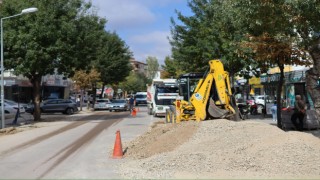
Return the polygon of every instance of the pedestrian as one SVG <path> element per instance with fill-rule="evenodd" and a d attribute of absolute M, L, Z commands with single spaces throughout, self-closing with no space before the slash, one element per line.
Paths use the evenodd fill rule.
<path fill-rule="evenodd" d="M 76 103 L 79 108 L 80 106 L 80 95 L 78 95 L 76 99 Z"/>
<path fill-rule="evenodd" d="M 303 129 L 303 122 L 305 114 L 306 113 L 305 104 L 302 100 L 300 95 L 296 95 L 295 99 L 294 108 L 294 112 L 291 117 L 291 120 L 297 130 L 302 131 Z M 299 123 L 297 123 L 297 119 L 299 119 Z"/>
<path fill-rule="evenodd" d="M 273 105 L 271 108 L 272 116 L 273 120 L 271 120 L 276 122 L 277 120 L 277 105 L 275 101 Z"/>
<path fill-rule="evenodd" d="M 130 96 L 129 102 L 129 106 L 130 112 L 132 112 L 135 102 L 135 98 L 134 100 L 133 96 Z"/>

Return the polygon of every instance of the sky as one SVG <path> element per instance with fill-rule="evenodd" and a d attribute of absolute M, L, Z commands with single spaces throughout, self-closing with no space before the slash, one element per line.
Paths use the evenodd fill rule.
<path fill-rule="evenodd" d="M 92 3 L 99 16 L 107 19 L 106 30 L 113 32 L 114 31 L 119 35 L 121 39 L 125 41 L 133 53 L 133 58 L 138 61 L 145 62 L 148 56 L 157 57 L 159 64 L 164 64 L 164 60 L 166 56 L 171 55 L 171 47 L 168 39 L 171 35 L 170 30 L 171 23 L 169 18 L 177 19 L 177 15 L 175 12 L 176 9 L 184 15 L 191 16 L 191 11 L 187 4 L 187 0 L 92 0 Z"/>

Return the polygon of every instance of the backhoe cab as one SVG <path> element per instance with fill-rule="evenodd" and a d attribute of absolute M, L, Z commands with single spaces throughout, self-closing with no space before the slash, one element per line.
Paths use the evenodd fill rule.
<path fill-rule="evenodd" d="M 199 121 L 211 119 L 224 118 L 239 121 L 239 112 L 236 106 L 235 100 L 232 94 L 230 84 L 229 76 L 228 72 L 224 71 L 224 67 L 220 60 L 209 60 L 209 69 L 205 74 L 197 73 L 190 73 L 180 76 L 178 80 L 179 90 L 180 95 L 174 103 L 166 112 L 166 116 L 165 119 L 167 123 L 178 123 L 182 121 L 193 120 Z"/>

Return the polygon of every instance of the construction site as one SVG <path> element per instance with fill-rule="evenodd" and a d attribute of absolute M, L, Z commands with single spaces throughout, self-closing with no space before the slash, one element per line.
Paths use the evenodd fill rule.
<path fill-rule="evenodd" d="M 23 178 L 40 179 L 73 178 L 108 179 L 244 179 L 320 179 L 320 139 L 319 120 L 315 110 L 307 109 L 303 118 L 303 124 L 299 124 L 302 129 L 298 129 L 292 120 L 297 108 L 282 108 L 277 119 L 262 113 L 246 113 L 235 100 L 231 89 L 228 74 L 219 60 L 209 60 L 210 70 L 205 74 L 185 74 L 173 84 L 174 80 L 166 80 L 156 79 L 148 89 L 147 96 L 147 105 L 134 106 L 130 109 L 116 109 L 108 111 L 95 111 L 88 109 L 77 114 L 68 116 L 51 113 L 45 115 L 47 122 L 35 122 L 24 125 L 8 127 L 0 131 L 0 160 L 5 165 L 0 167 L 0 173 L 4 179 L 19 179 Z M 115 103 L 114 108 L 121 107 Z"/>
<path fill-rule="evenodd" d="M 156 122 L 147 132 L 134 140 L 123 144 L 123 148 L 126 150 L 118 170 L 122 177 L 132 179 L 149 178 L 164 179 L 168 178 L 173 179 L 226 179 L 236 178 L 255 179 L 318 179 L 320 176 L 320 135 L 319 130 L 305 132 L 291 131 L 284 131 L 273 125 L 268 123 L 256 121 L 247 121 L 235 122 L 224 119 L 218 119 L 213 121 L 204 121 L 199 123 L 193 121 L 183 122 L 179 124 L 164 124 L 163 121 Z"/>

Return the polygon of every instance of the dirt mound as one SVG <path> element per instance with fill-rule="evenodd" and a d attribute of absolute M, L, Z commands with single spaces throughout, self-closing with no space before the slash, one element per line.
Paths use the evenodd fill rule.
<path fill-rule="evenodd" d="M 315 178 L 320 179 L 320 139 L 312 135 L 301 132 L 285 132 L 274 126 L 264 123 L 251 121 L 235 122 L 224 120 L 216 120 L 212 121 L 206 121 L 199 123 L 200 126 L 194 135 L 190 137 L 188 141 L 177 143 L 173 137 L 185 134 L 192 135 L 192 133 L 188 133 L 192 127 L 198 127 L 197 122 L 185 122 L 178 125 L 170 125 L 158 126 L 154 129 L 156 133 L 152 131 L 136 140 L 135 144 L 146 146 L 141 149 L 141 147 L 131 146 L 130 152 L 127 156 L 131 156 L 136 157 L 140 152 L 138 151 L 148 152 L 148 145 L 156 143 L 158 147 L 164 147 L 157 150 L 144 156 L 138 155 L 140 159 L 131 159 L 127 158 L 125 163 L 120 166 L 120 171 L 125 178 L 222 178 Z M 177 145 L 171 151 L 165 148 L 167 144 Z M 166 138 L 161 139 L 161 133 L 163 130 L 168 133 Z M 148 136 L 156 137 L 160 136 L 156 141 L 152 141 Z"/>
<path fill-rule="evenodd" d="M 168 152 L 173 150 L 184 143 L 188 141 L 190 137 L 192 137 L 199 127 L 199 123 L 193 122 L 193 121 L 188 123 L 172 124 L 165 124 L 161 122 L 158 122 L 153 125 L 150 131 L 139 137 L 133 141 L 127 144 L 124 144 L 124 148 L 126 152 L 124 155 L 127 158 L 140 159 L 149 157 L 159 153 Z"/>

